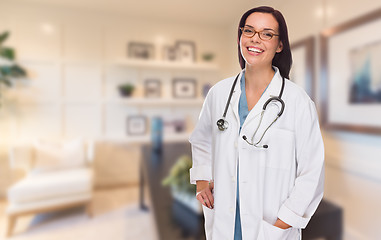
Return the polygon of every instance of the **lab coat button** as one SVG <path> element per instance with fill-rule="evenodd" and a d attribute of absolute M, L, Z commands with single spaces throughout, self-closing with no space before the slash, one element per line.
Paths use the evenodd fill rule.
<path fill-rule="evenodd" d="M 237 148 L 238 144 L 236 140 L 234 143 L 234 147 Z"/>
<path fill-rule="evenodd" d="M 233 212 L 234 210 L 234 208 L 232 206 L 230 209 L 230 212 Z"/>
<path fill-rule="evenodd" d="M 232 182 L 235 182 L 235 177 L 233 177 L 231 178 Z"/>

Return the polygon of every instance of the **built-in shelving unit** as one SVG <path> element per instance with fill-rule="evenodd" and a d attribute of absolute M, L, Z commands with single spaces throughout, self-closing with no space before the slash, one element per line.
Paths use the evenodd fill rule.
<path fill-rule="evenodd" d="M 211 63 L 185 63 L 168 61 L 148 60 L 143 60 L 129 59 L 125 58 L 107 62 L 107 66 L 117 67 L 119 69 L 132 71 L 140 78 L 136 84 L 143 84 L 146 75 L 155 77 L 157 72 L 160 75 L 156 77 L 162 81 L 161 87 L 166 87 L 167 93 L 158 98 L 145 98 L 140 92 L 131 97 L 117 97 L 105 96 L 103 102 L 108 105 L 114 105 L 125 106 L 131 108 L 135 108 L 139 114 L 144 115 L 148 113 L 152 109 L 165 112 L 166 110 L 170 111 L 169 115 L 176 114 L 178 108 L 181 112 L 183 116 L 189 114 L 193 119 L 197 119 L 201 107 L 204 101 L 202 94 L 203 81 L 208 81 L 210 75 L 215 76 L 219 71 L 218 65 Z M 180 77 L 187 78 L 192 78 L 198 82 L 196 86 L 196 96 L 193 98 L 176 98 L 172 96 L 172 86 L 170 80 Z M 185 132 L 174 133 L 174 132 L 169 133 L 163 130 L 163 142 L 183 141 L 187 141 L 188 139 L 195 120 L 192 123 L 186 122 L 187 126 Z M 109 138 L 106 140 L 130 143 L 149 143 L 151 139 L 149 128 L 150 124 L 148 121 L 148 130 L 146 134 L 142 135 L 127 135 L 124 137 Z M 160 74 L 164 75 L 162 80 Z M 143 90 L 143 85 L 139 87 Z M 199 75 L 201 79 L 198 79 Z"/>
<path fill-rule="evenodd" d="M 121 59 L 118 60 L 114 62 L 109 62 L 108 64 L 113 65 L 130 67 L 147 69 L 155 69 L 178 70 L 185 70 L 206 71 L 216 71 L 218 70 L 218 66 L 216 64 L 212 63 L 186 63 L 166 61 L 148 60 Z"/>
<path fill-rule="evenodd" d="M 135 143 L 140 144 L 145 144 L 150 142 L 152 137 L 148 134 L 144 134 L 146 135 L 136 136 L 129 136 L 121 138 L 107 138 L 107 137 L 103 139 L 111 142 L 116 141 L 114 142 L 119 142 L 131 144 Z M 174 133 L 168 134 L 164 134 L 163 137 L 163 142 L 171 142 L 188 141 L 189 137 L 191 133 L 189 132 L 184 132 L 186 133 L 172 134 Z"/>
<path fill-rule="evenodd" d="M 129 98 L 115 99 L 111 99 L 104 101 L 107 103 L 114 103 L 125 104 L 130 106 L 145 107 L 158 107 L 163 106 L 161 107 L 181 106 L 201 106 L 203 103 L 204 99 L 200 98 L 192 99 L 172 99 L 170 98 L 154 99 L 138 98 L 134 98 Z"/>

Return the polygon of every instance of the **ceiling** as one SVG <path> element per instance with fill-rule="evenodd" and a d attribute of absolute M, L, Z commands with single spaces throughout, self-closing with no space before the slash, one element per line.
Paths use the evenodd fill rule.
<path fill-rule="evenodd" d="M 189 1 L 181 0 L 1 0 L 14 3 L 51 6 L 62 7 L 80 10 L 88 10 L 107 13 L 117 14 L 121 14 L 129 17 L 150 19 L 191 23 L 200 24 L 224 25 L 234 23 L 239 19 L 243 12 L 253 7 L 264 5 L 270 5 L 278 9 L 286 1 L 278 0 L 240 0 L 236 1 L 232 0 L 193 0 Z"/>

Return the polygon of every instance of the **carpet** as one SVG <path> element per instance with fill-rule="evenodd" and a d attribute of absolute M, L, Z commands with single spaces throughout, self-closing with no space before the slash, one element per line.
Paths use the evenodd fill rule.
<path fill-rule="evenodd" d="M 85 209 L 81 207 L 63 211 L 36 215 L 32 217 L 20 217 L 20 221 L 16 222 L 16 227 L 12 236 L 5 239 L 20 240 L 157 240 L 156 233 L 153 217 L 150 212 L 144 212 L 139 209 L 137 204 L 132 204 L 89 218 L 86 214 Z M 1 235 L 4 239 L 4 229 L 1 230 Z"/>

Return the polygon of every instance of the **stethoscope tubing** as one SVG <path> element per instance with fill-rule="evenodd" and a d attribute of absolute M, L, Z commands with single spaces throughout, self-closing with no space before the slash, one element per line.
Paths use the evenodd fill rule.
<path fill-rule="evenodd" d="M 246 136 L 244 134 L 243 138 L 247 143 L 256 147 L 264 148 L 268 148 L 268 145 L 259 146 L 259 145 L 268 129 L 276 122 L 283 113 L 285 108 L 285 104 L 283 100 L 282 99 L 282 95 L 284 90 L 285 80 L 283 76 L 282 77 L 282 84 L 280 92 L 278 96 L 276 97 L 272 97 L 270 98 L 264 103 L 262 113 L 261 111 L 261 116 L 260 121 L 253 135 L 252 140 L 253 142 L 254 137 L 256 134 L 262 122 L 263 116 L 266 109 L 269 103 L 273 101 L 277 101 L 281 103 L 281 108 L 277 115 L 277 116 L 272 122 L 265 130 L 260 139 L 256 143 L 250 142 L 248 141 Z M 224 111 L 222 118 L 217 121 L 217 126 L 220 131 L 225 131 L 228 127 L 228 121 L 225 120 L 227 112 L 231 99 L 233 93 L 239 76 L 241 75 L 241 73 L 236 76 L 236 77 L 231 88 L 227 102 Z"/>

